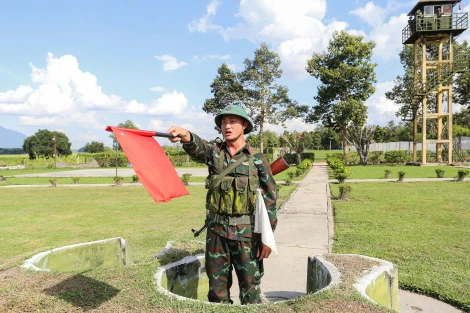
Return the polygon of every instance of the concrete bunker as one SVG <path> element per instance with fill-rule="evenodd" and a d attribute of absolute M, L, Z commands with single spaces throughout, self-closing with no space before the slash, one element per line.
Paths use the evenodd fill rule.
<path fill-rule="evenodd" d="M 119 237 L 71 245 L 61 247 L 57 248 L 37 254 L 25 261 L 21 267 L 37 271 L 57 271 L 61 272 L 78 271 L 83 271 L 98 268 L 107 268 L 127 265 L 132 264 L 132 260 L 127 240 Z"/>

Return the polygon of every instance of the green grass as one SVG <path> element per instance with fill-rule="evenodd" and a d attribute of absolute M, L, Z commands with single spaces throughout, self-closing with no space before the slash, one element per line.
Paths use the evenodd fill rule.
<path fill-rule="evenodd" d="M 306 152 L 312 152 L 315 154 L 315 158 L 314 162 L 326 162 L 326 155 L 329 154 L 336 153 L 340 153 L 343 151 L 339 150 L 309 150 Z"/>
<path fill-rule="evenodd" d="M 0 170 L 0 175 L 3 176 L 12 176 L 24 174 L 31 174 L 55 172 L 64 171 L 68 171 L 77 170 L 73 168 L 49 168 L 45 166 L 43 167 L 29 167 L 22 169 L 4 169 Z"/>
<path fill-rule="evenodd" d="M 385 170 L 391 170 L 391 174 L 390 178 L 398 178 L 398 172 L 403 171 L 406 173 L 405 178 L 437 178 L 435 170 L 437 169 L 441 169 L 445 171 L 444 178 L 452 178 L 457 176 L 457 172 L 462 169 L 451 166 L 419 166 L 397 165 L 368 165 L 366 166 L 358 165 L 346 166 L 351 169 L 351 175 L 348 179 L 375 179 L 384 178 Z M 334 179 L 332 171 L 329 168 L 329 178 Z"/>
<path fill-rule="evenodd" d="M 469 251 L 470 233 L 470 210 L 468 205 L 470 182 L 459 183 L 451 182 L 421 182 L 419 183 L 388 183 L 384 184 L 370 183 L 352 183 L 351 201 L 334 201 L 335 223 L 335 236 L 333 248 L 334 253 L 355 253 L 384 259 L 398 264 L 400 288 L 427 294 L 458 306 L 467 312 L 470 312 L 470 255 Z M 331 184 L 332 196 L 338 196 L 338 184 Z"/>

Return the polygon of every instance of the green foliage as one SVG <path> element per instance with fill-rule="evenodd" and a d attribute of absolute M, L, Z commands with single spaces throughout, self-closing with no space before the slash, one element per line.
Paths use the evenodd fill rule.
<path fill-rule="evenodd" d="M 297 168 L 301 169 L 305 171 L 309 169 L 313 166 L 313 160 L 306 158 L 301 162 L 301 163 L 297 165 Z"/>
<path fill-rule="evenodd" d="M 340 192 L 339 198 L 340 200 L 344 200 L 348 199 L 348 197 L 351 191 L 352 187 L 349 185 L 343 184 L 339 186 L 339 194 Z"/>
<path fill-rule="evenodd" d="M 184 185 L 188 186 L 190 181 L 190 177 L 193 175 L 189 173 L 186 173 L 182 175 L 181 178 L 181 179 L 184 184 Z"/>
<path fill-rule="evenodd" d="M 347 154 L 343 155 L 343 162 L 346 164 L 351 165 L 355 165 L 360 163 L 360 158 L 358 152 L 348 152 Z"/>
<path fill-rule="evenodd" d="M 91 158 L 96 160 L 100 167 L 104 168 L 111 167 L 115 167 L 116 165 L 116 153 L 115 151 L 111 151 L 109 152 L 105 152 L 88 155 L 87 156 L 86 154 L 87 158 Z M 127 157 L 124 153 L 120 152 L 119 151 L 117 158 L 117 166 L 120 167 L 124 167 L 128 165 L 129 163 Z"/>
<path fill-rule="evenodd" d="M 20 154 L 24 154 L 26 153 L 23 149 L 19 148 L 0 148 L 0 155 L 7 155 Z"/>
<path fill-rule="evenodd" d="M 56 187 L 57 185 L 57 178 L 53 178 L 49 179 L 50 184 L 51 182 L 51 187 Z"/>
<path fill-rule="evenodd" d="M 55 135 L 56 144 L 55 142 L 57 155 L 63 155 L 67 156 L 72 154 L 71 148 L 71 144 L 68 138 L 64 133 L 56 131 L 52 132 L 46 129 L 39 129 L 35 134 L 26 138 L 23 145 L 22 149 L 28 154 L 30 159 L 35 159 L 39 157 L 50 158 L 54 156 L 54 137 Z"/>
<path fill-rule="evenodd" d="M 383 161 L 385 160 L 383 151 L 374 151 L 369 153 L 369 161 L 373 164 L 378 164 Z"/>
<path fill-rule="evenodd" d="M 459 182 L 463 181 L 465 177 L 469 174 L 469 171 L 467 170 L 458 170 L 458 176 L 456 177 L 456 181 Z"/>
<path fill-rule="evenodd" d="M 124 179 L 123 177 L 119 176 L 115 176 L 114 179 L 114 181 L 117 186 L 122 185 L 122 183 Z"/>
<path fill-rule="evenodd" d="M 90 143 L 86 143 L 84 147 L 84 152 L 93 153 L 105 152 L 104 151 L 104 143 L 102 142 L 93 141 Z"/>
<path fill-rule="evenodd" d="M 402 164 L 407 162 L 412 161 L 412 156 L 411 152 L 402 150 L 394 150 L 390 151 L 387 151 L 384 156 L 385 162 L 388 163 L 398 163 Z"/>
<path fill-rule="evenodd" d="M 343 184 L 347 178 L 351 175 L 351 170 L 350 168 L 340 167 L 335 170 L 334 171 L 334 178 L 337 179 L 340 184 Z"/>
<path fill-rule="evenodd" d="M 335 31 L 329 43 L 328 50 L 322 53 L 314 53 L 312 59 L 308 61 L 307 72 L 321 81 L 321 85 L 317 87 L 317 94 L 314 98 L 318 103 L 307 116 L 306 122 L 317 122 L 321 121 L 324 126 L 331 127 L 338 131 L 345 131 L 346 126 L 351 123 L 355 125 L 363 125 L 367 118 L 367 107 L 363 104 L 375 91 L 374 84 L 376 80 L 375 69 L 376 65 L 371 60 L 375 43 L 363 41 L 363 36 L 356 36 L 343 31 Z M 343 143 L 345 144 L 345 139 L 343 135 Z"/>
<path fill-rule="evenodd" d="M 288 177 L 292 180 L 296 175 L 297 174 L 293 172 L 289 172 L 288 174 L 287 172 Z"/>
<path fill-rule="evenodd" d="M 302 162 L 305 160 L 310 160 L 312 162 L 316 161 L 315 160 L 315 153 L 313 152 L 304 152 L 301 154 Z"/>
<path fill-rule="evenodd" d="M 342 156 L 340 159 L 337 155 L 333 154 L 334 155 L 327 155 L 327 159 L 326 161 L 329 167 L 334 171 L 335 171 L 340 168 L 343 168 L 344 166 L 344 162 L 343 164 Z"/>
<path fill-rule="evenodd" d="M 388 169 L 385 169 L 384 179 L 385 177 L 385 179 L 389 179 L 391 175 L 392 171 Z"/>
<path fill-rule="evenodd" d="M 139 178 L 135 173 L 132 177 L 132 182 L 134 183 L 138 183 L 139 182 Z"/>
<path fill-rule="evenodd" d="M 402 182 L 405 176 L 406 172 L 402 171 L 399 171 L 398 174 L 398 181 Z"/>
<path fill-rule="evenodd" d="M 74 184 L 78 184 L 79 183 L 80 177 L 73 177 L 72 180 Z"/>
<path fill-rule="evenodd" d="M 285 183 L 286 186 L 290 186 L 292 183 L 292 179 L 293 178 L 290 177 L 286 178 Z"/>
<path fill-rule="evenodd" d="M 437 169 L 435 171 L 438 179 L 439 178 L 444 178 L 444 175 L 445 171 L 441 169 Z"/>
<path fill-rule="evenodd" d="M 304 170 L 299 168 L 297 168 L 295 173 L 295 177 L 298 177 L 304 173 Z"/>

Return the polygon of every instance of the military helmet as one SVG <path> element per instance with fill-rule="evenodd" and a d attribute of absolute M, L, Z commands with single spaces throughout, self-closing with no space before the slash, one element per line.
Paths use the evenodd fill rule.
<path fill-rule="evenodd" d="M 237 105 L 228 105 L 214 118 L 215 122 L 218 127 L 221 128 L 221 124 L 222 116 L 225 115 L 231 114 L 232 115 L 236 115 L 241 117 L 248 122 L 248 126 L 244 129 L 244 134 L 246 134 L 250 133 L 253 129 L 253 124 L 248 116 L 246 112 L 241 106 Z"/>

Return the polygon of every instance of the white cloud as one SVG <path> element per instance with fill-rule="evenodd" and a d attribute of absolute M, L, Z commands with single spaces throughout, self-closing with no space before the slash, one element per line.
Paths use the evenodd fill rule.
<path fill-rule="evenodd" d="M 372 2 L 368 2 L 364 8 L 360 8 L 353 10 L 348 13 L 352 14 L 357 15 L 365 21 L 370 25 L 374 27 L 376 27 L 382 24 L 383 24 L 387 14 L 387 11 L 383 8 L 377 6 L 371 1 Z"/>
<path fill-rule="evenodd" d="M 295 118 L 295 119 L 288 120 L 284 123 L 286 127 L 284 127 L 280 124 L 272 125 L 274 124 L 265 124 L 264 127 L 265 130 L 269 130 L 279 134 L 283 133 L 286 130 L 290 131 L 295 130 L 299 132 L 308 131 L 312 131 L 316 128 L 315 124 L 308 124 L 304 122 L 299 118 Z"/>
<path fill-rule="evenodd" d="M 392 80 L 387 82 L 379 83 L 375 86 L 377 91 L 364 103 L 368 106 L 368 124 L 385 125 L 388 121 L 392 120 L 398 123 L 399 119 L 395 115 L 401 106 L 390 100 L 386 98 L 385 93 L 392 90 L 395 84 Z"/>
<path fill-rule="evenodd" d="M 376 43 L 376 47 L 374 51 L 374 54 L 386 60 L 393 58 L 398 58 L 398 55 L 402 48 L 402 29 L 407 25 L 407 21 L 408 17 L 404 12 L 400 15 L 391 17 L 388 22 L 376 27 L 370 34 L 370 40 L 372 40 Z"/>
<path fill-rule="evenodd" d="M 164 92 L 167 90 L 163 87 L 158 86 L 150 88 L 151 91 L 160 92 Z"/>
<path fill-rule="evenodd" d="M 163 67 L 164 71 L 173 71 L 178 69 L 187 65 L 187 63 L 183 62 L 178 62 L 176 58 L 170 55 L 162 55 L 160 56 L 155 56 L 156 59 L 162 61 L 163 63 Z"/>
<path fill-rule="evenodd" d="M 237 67 L 236 64 L 227 64 L 227 67 L 232 71 L 236 71 Z"/>
<path fill-rule="evenodd" d="M 227 60 L 231 59 L 231 56 L 229 55 L 220 55 L 214 54 L 216 55 L 204 55 L 200 57 L 196 56 L 194 56 L 192 60 L 195 61 L 201 62 L 206 60 L 208 59 L 212 59 Z"/>
<path fill-rule="evenodd" d="M 178 92 L 174 91 L 171 93 L 166 93 L 160 98 L 156 100 L 151 103 L 148 109 L 148 114 L 161 115 L 177 115 L 183 113 L 186 109 L 188 105 L 188 101 L 183 93 Z"/>
<path fill-rule="evenodd" d="M 200 32 L 204 33 L 208 31 L 208 30 L 219 29 L 222 27 L 214 25 L 211 22 L 211 17 L 216 15 L 217 9 L 220 4 L 220 1 L 216 0 L 211 0 L 206 9 L 206 14 L 202 17 L 197 20 L 198 21 L 193 21 L 189 24 L 187 26 L 190 32 Z"/>

